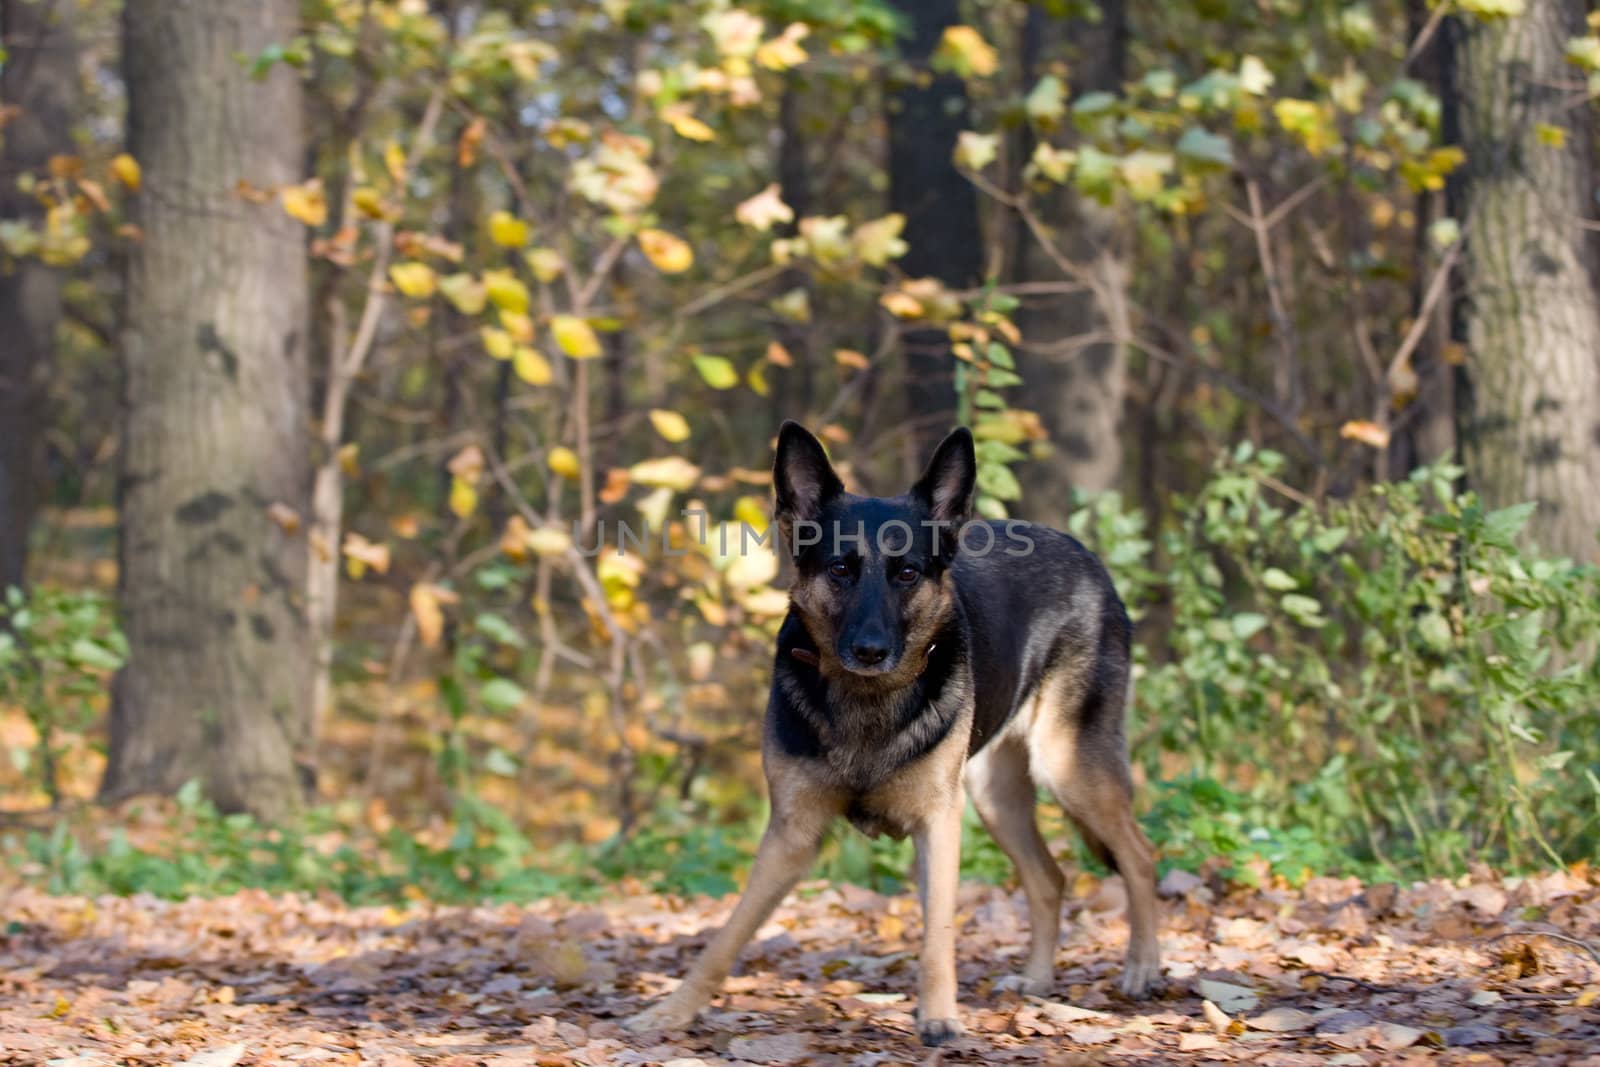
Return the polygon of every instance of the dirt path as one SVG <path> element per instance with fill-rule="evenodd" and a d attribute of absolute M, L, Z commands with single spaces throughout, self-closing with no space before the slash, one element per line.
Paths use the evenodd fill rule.
<path fill-rule="evenodd" d="M 780 912 L 747 955 L 747 967 L 696 1032 L 639 1039 L 623 1034 L 615 1020 L 670 986 L 707 925 L 723 917 L 730 902 L 682 902 L 640 893 L 593 905 L 551 901 L 528 907 L 351 909 L 334 902 L 245 894 L 173 904 L 147 899 L 52 898 L 27 889 L 0 893 L 0 1063 L 92 1065 L 442 1064 L 457 1067 L 479 1064 L 828 1063 L 843 1066 L 935 1062 L 1368 1064 L 1418 1062 L 1600 1064 L 1600 878 L 1581 870 L 1518 880 L 1363 887 L 1353 881 L 1315 880 L 1299 891 L 1236 892 L 1222 899 L 1185 875 L 1168 878 L 1162 932 L 1167 978 L 1159 998 L 1140 1004 L 1124 1003 L 1113 990 L 1124 933 L 1117 882 L 1084 886 L 1058 955 L 1058 981 L 1049 1002 L 991 993 L 994 980 L 1010 972 L 1026 938 L 1021 897 L 977 884 L 963 888 L 960 974 L 967 1038 L 931 1056 L 912 1037 L 917 912 L 911 899 L 819 886 Z M 1229 1017 L 1204 1007 L 1203 993 Z"/>

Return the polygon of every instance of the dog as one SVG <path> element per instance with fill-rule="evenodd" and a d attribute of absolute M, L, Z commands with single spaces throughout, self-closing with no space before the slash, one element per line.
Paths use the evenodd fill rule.
<path fill-rule="evenodd" d="M 1154 855 L 1132 812 L 1133 789 L 1124 734 L 1132 625 L 1103 565 L 1078 540 L 1029 523 L 971 520 L 977 464 L 972 433 L 961 427 L 943 440 L 917 483 L 901 497 L 871 498 L 848 494 L 817 439 L 795 422 L 784 422 L 779 434 L 774 474 L 776 527 L 795 569 L 790 609 L 779 633 L 761 749 L 772 811 L 741 901 L 673 993 L 626 1022 L 634 1032 L 685 1029 L 717 993 L 742 948 L 810 868 L 828 827 L 841 815 L 863 831 L 913 837 L 924 922 L 917 1017 L 919 1040 L 932 1047 L 959 1037 L 954 941 L 961 819 L 966 797 L 1018 871 L 1030 912 L 1030 946 L 1026 966 L 1004 986 L 1043 996 L 1052 988 L 1064 879 L 1034 820 L 1037 786 L 1047 788 L 1077 825 L 1088 847 L 1126 879 L 1130 936 L 1120 988 L 1128 997 L 1146 996 L 1159 970 Z"/>

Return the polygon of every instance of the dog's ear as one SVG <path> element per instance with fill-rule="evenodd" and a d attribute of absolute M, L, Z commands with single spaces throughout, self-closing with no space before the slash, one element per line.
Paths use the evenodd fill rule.
<path fill-rule="evenodd" d="M 922 476 L 913 488 L 911 493 L 928 507 L 936 521 L 949 523 L 959 527 L 970 515 L 976 480 L 976 464 L 974 442 L 971 432 L 964 426 L 953 431 L 940 443 Z"/>
<path fill-rule="evenodd" d="M 826 504 L 843 491 L 843 485 L 833 469 L 820 442 L 796 421 L 785 421 L 779 431 L 773 480 L 776 500 L 776 514 L 783 522 L 815 521 Z"/>

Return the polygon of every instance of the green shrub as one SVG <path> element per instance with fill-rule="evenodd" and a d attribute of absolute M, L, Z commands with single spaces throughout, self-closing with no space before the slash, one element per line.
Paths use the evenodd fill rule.
<path fill-rule="evenodd" d="M 128 648 L 116 624 L 112 604 L 95 593 L 36 588 L 29 595 L 12 586 L 0 598 L 0 702 L 21 706 L 38 736 L 34 749 L 14 748 L 6 753 L 15 769 L 35 779 L 55 806 L 61 797 L 58 769 L 61 736 L 85 732 L 96 719 L 95 704 L 103 698 L 109 677 L 125 660 Z"/>
<path fill-rule="evenodd" d="M 1192 499 L 1176 502 L 1180 522 L 1162 536 L 1159 566 L 1148 565 L 1141 517 L 1123 512 L 1115 496 L 1094 501 L 1077 516 L 1075 532 L 1100 549 L 1149 633 L 1138 649 L 1135 748 L 1154 780 L 1176 765 L 1233 787 L 1219 803 L 1237 816 L 1244 843 L 1255 830 L 1282 845 L 1290 834 L 1320 844 L 1303 858 L 1355 869 L 1367 864 L 1405 873 L 1448 874 L 1477 859 L 1518 869 L 1593 857 L 1600 845 L 1600 673 L 1592 655 L 1600 624 L 1600 577 L 1594 567 L 1535 556 L 1517 547 L 1531 504 L 1491 512 L 1453 486 L 1461 471 L 1442 466 L 1317 507 L 1290 498 L 1276 477 L 1283 459 L 1245 446 L 1219 461 L 1208 484 Z M 1160 813 L 1182 817 L 1169 803 Z"/>

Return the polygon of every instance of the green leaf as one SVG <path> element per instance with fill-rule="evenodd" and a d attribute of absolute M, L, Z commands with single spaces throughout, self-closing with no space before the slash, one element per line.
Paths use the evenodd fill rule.
<path fill-rule="evenodd" d="M 1436 652 L 1443 653 L 1449 651 L 1452 643 L 1452 632 L 1449 624 L 1443 615 L 1436 612 L 1429 612 L 1421 617 L 1417 624 L 1419 635 L 1426 646 Z"/>
<path fill-rule="evenodd" d="M 79 638 L 70 645 L 69 657 L 73 662 L 101 670 L 118 670 L 123 664 L 123 658 L 111 650 L 87 638 Z"/>
<path fill-rule="evenodd" d="M 985 349 L 985 359 L 994 366 L 1014 371 L 1015 365 L 1012 355 L 1006 347 L 998 342 L 990 342 Z"/>
<path fill-rule="evenodd" d="M 1503 547 L 1512 547 L 1514 541 L 1531 518 L 1537 507 L 1536 502 L 1525 502 L 1490 512 L 1484 516 L 1482 525 L 1484 540 Z"/>
<path fill-rule="evenodd" d="M 497 712 L 507 712 L 518 707 L 525 700 L 525 692 L 521 687 L 511 680 L 501 677 L 495 677 L 484 683 L 479 693 L 482 702 L 489 710 Z"/>
<path fill-rule="evenodd" d="M 1259 613 L 1249 612 L 1234 615 L 1231 620 L 1231 625 L 1234 635 L 1240 640 L 1247 640 L 1266 627 L 1268 623 L 1266 616 Z"/>
<path fill-rule="evenodd" d="M 1027 114 L 1032 121 L 1047 128 L 1055 126 L 1065 114 L 1065 88 L 1061 80 L 1054 75 L 1045 75 L 1025 98 L 1024 106 Z"/>
<path fill-rule="evenodd" d="M 736 386 L 739 381 L 739 374 L 731 361 L 724 357 L 711 355 L 698 354 L 692 357 L 695 368 L 703 380 L 714 389 L 725 390 Z"/>
<path fill-rule="evenodd" d="M 979 489 L 1000 500 L 1019 500 L 1022 494 L 1020 485 L 1010 468 L 1003 465 L 990 463 L 978 466 L 977 481 Z"/>
<path fill-rule="evenodd" d="M 1282 592 L 1296 589 L 1300 585 L 1296 579 L 1281 569 L 1273 567 L 1267 569 L 1262 575 L 1263 584 L 1272 590 Z"/>
<path fill-rule="evenodd" d="M 1188 127 L 1180 137 L 1175 147 L 1180 159 L 1205 166 L 1233 167 L 1235 160 L 1232 145 L 1228 138 L 1211 132 L 1203 127 L 1197 125 Z"/>
<path fill-rule="evenodd" d="M 514 759 L 503 749 L 497 746 L 491 749 L 486 756 L 484 762 L 484 769 L 490 773 L 502 777 L 512 778 L 517 776 L 519 768 Z"/>
<path fill-rule="evenodd" d="M 1104 91 L 1095 91 L 1084 94 L 1075 101 L 1072 109 L 1074 116 L 1089 117 L 1101 114 L 1113 108 L 1117 102 L 1117 97 L 1112 93 Z"/>
<path fill-rule="evenodd" d="M 973 403 L 978 407 L 998 410 L 1003 409 L 1007 406 L 1004 398 L 999 394 L 987 389 L 980 389 L 973 398 Z"/>

